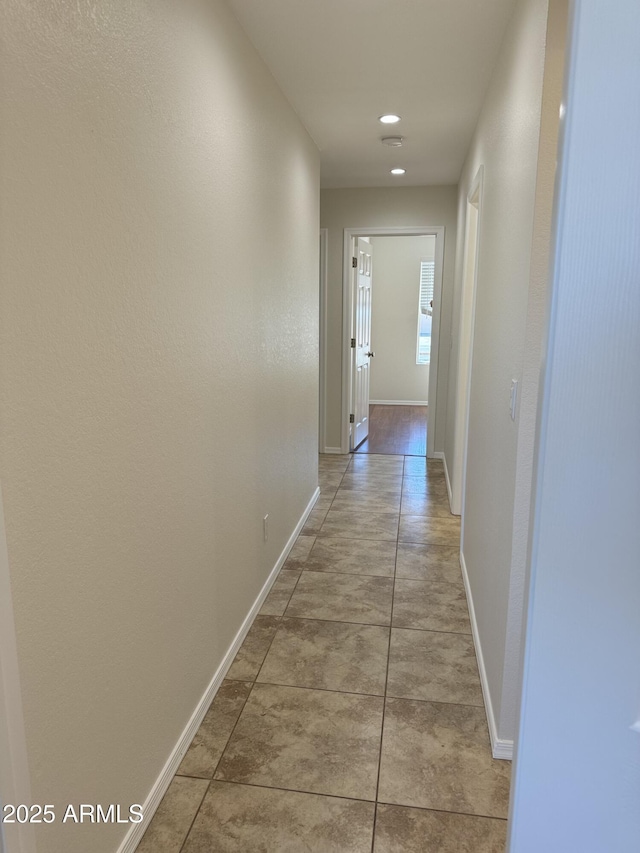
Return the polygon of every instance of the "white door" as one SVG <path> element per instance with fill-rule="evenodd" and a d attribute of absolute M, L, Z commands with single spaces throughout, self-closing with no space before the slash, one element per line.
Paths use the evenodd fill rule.
<path fill-rule="evenodd" d="M 371 350 L 371 306 L 372 260 L 373 248 L 371 244 L 360 238 L 355 241 L 354 288 L 354 326 L 352 334 L 353 374 L 353 396 L 352 403 L 353 423 L 351 435 L 351 448 L 355 449 L 367 438 L 369 431 L 369 409 L 370 359 L 375 355 Z"/>

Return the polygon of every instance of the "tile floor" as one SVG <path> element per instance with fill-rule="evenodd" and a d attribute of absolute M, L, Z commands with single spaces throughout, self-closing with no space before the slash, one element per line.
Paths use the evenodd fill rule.
<path fill-rule="evenodd" d="M 351 457 L 327 456 L 319 459 L 321 496 L 245 640 L 138 849 L 138 853 L 500 853 L 505 847 L 510 764 L 492 759 L 465 595 L 458 560 L 459 520 L 449 514 L 442 464 L 418 457 L 364 455 Z"/>

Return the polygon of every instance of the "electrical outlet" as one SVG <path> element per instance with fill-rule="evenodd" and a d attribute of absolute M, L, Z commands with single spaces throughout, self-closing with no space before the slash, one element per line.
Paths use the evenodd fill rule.
<path fill-rule="evenodd" d="M 264 542 L 268 542 L 268 522 L 269 516 L 270 515 L 266 514 L 263 519 L 263 532 Z"/>

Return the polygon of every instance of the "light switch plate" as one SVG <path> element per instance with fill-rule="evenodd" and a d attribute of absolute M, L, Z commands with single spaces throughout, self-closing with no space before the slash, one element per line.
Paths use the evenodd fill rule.
<path fill-rule="evenodd" d="M 515 421 L 516 415 L 517 400 L 518 386 L 518 380 L 511 380 L 510 399 L 510 409 L 511 419 Z"/>

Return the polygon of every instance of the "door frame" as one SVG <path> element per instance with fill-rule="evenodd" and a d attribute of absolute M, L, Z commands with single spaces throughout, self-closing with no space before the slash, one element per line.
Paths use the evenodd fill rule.
<path fill-rule="evenodd" d="M 477 285 L 481 238 L 484 173 L 484 166 L 480 165 L 467 194 L 465 217 L 465 235 L 463 255 L 463 275 L 459 323 L 454 434 L 454 452 L 450 501 L 452 514 L 461 515 L 461 524 L 464 528 L 464 514 L 467 458 L 469 434 L 469 419 L 474 336 L 477 295 Z M 470 248 L 470 208 L 474 208 L 476 212 L 475 244 L 472 258 Z M 464 533 L 461 529 L 461 541 Z"/>
<path fill-rule="evenodd" d="M 422 225 L 424 226 L 369 227 L 345 228 L 343 240 L 343 279 L 342 290 L 343 298 L 342 349 L 342 396 L 341 453 L 349 453 L 349 418 L 352 395 L 353 374 L 350 342 L 353 314 L 351 257 L 353 256 L 354 242 L 356 237 L 403 236 L 432 236 L 436 237 L 434 281 L 434 307 L 438 307 L 432 318 L 432 337 L 431 358 L 429 368 L 429 397 L 427 417 L 427 457 L 433 458 L 435 454 L 436 401 L 442 285 L 444 253 L 445 226 Z"/>
<path fill-rule="evenodd" d="M 329 228 L 320 228 L 319 284 L 319 418 L 318 441 L 320 453 L 326 453 L 326 409 L 327 389 L 326 385 L 327 369 L 327 324 L 328 302 L 328 254 Z"/>

